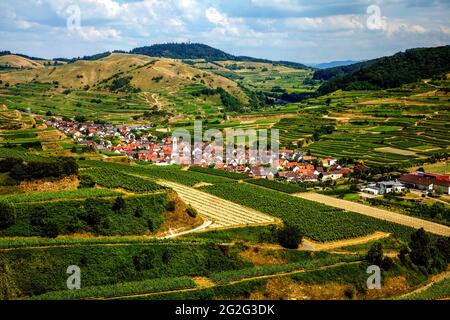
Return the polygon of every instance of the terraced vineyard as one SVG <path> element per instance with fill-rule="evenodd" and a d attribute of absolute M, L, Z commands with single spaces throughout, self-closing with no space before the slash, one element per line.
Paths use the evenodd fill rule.
<path fill-rule="evenodd" d="M 175 190 L 184 202 L 190 204 L 203 216 L 213 221 L 213 223 L 209 228 L 218 228 L 248 225 L 257 225 L 272 224 L 277 221 L 273 218 L 256 211 L 205 193 L 176 183 L 164 181 L 160 181 L 159 183 Z"/>

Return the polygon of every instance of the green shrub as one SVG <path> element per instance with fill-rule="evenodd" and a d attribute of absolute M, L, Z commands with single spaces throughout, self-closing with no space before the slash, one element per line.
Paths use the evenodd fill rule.
<path fill-rule="evenodd" d="M 4 201 L 0 201 L 0 229 L 6 229 L 10 227 L 15 224 L 16 218 L 16 212 L 15 208 L 11 203 Z"/>
<path fill-rule="evenodd" d="M 186 211 L 190 217 L 195 218 L 196 218 L 198 214 L 197 210 L 190 205 L 189 205 L 186 210 Z"/>
<path fill-rule="evenodd" d="M 280 245 L 286 248 L 291 249 L 297 249 L 302 240 L 302 234 L 300 230 L 297 226 L 291 225 L 287 225 L 283 227 L 278 231 L 278 240 Z"/>

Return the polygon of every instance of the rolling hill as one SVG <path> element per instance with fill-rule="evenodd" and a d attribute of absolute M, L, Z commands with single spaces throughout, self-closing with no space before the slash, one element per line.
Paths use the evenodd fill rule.
<path fill-rule="evenodd" d="M 21 56 L 15 55 L 2 55 L 4 56 L 0 56 L 0 70 L 26 69 L 43 68 L 44 66 L 45 61 L 43 60 L 31 60 L 27 58 Z"/>

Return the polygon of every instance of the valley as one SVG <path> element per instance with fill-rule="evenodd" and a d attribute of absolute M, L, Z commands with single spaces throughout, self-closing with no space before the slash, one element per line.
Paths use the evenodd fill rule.
<path fill-rule="evenodd" d="M 61 60 L 38 60 L 7 53 L 0 60 L 0 143 L 0 299 L 64 300 L 71 299 L 256 299 L 425 299 L 448 298 L 449 231 L 450 65 L 444 73 L 429 60 L 425 61 L 434 74 L 422 73 L 425 62 L 413 69 L 423 77 L 410 81 L 391 73 L 382 87 L 374 87 L 379 79 L 365 78 L 365 72 L 340 74 L 327 80 L 319 78 L 352 66 L 319 70 L 297 63 L 236 56 L 199 44 L 167 44 L 81 58 Z M 174 164 L 172 133 L 177 128 L 193 133 L 195 120 L 202 121 L 203 129 L 279 129 L 279 165 L 273 173 L 264 166 L 239 160 L 204 162 L 200 165 Z M 83 272 L 82 290 L 66 290 L 66 267 L 77 264 Z M 383 274 L 381 291 L 366 288 L 367 266 L 378 264 Z M 403 183 L 398 191 L 382 189 L 408 178 L 418 182 Z M 403 55 L 396 55 L 384 64 L 403 66 Z M 445 61 L 449 46 L 431 50 Z M 383 64 L 371 61 L 366 68 L 383 71 Z M 432 286 L 430 280 L 445 274 Z"/>

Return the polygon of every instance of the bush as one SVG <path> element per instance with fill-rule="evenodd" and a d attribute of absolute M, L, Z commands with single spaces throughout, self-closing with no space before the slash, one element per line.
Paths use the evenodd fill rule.
<path fill-rule="evenodd" d="M 9 172 L 15 165 L 20 164 L 18 165 L 22 164 L 23 160 L 22 159 L 14 158 L 10 158 L 7 158 L 0 160 L 0 172 L 2 173 Z"/>
<path fill-rule="evenodd" d="M 124 209 L 125 209 L 125 202 L 123 198 L 121 197 L 117 197 L 113 206 L 113 210 L 116 211 L 120 211 Z"/>
<path fill-rule="evenodd" d="M 383 256 L 383 251 L 382 244 L 380 243 L 376 243 L 372 245 L 367 254 L 366 259 L 370 264 L 379 266 L 380 267 L 381 267 L 383 260 L 384 254 Z"/>
<path fill-rule="evenodd" d="M 3 201 L 0 201 L 0 229 L 6 229 L 15 224 L 16 218 L 16 212 L 15 208 L 11 203 Z"/>
<path fill-rule="evenodd" d="M 57 237 L 59 232 L 58 230 L 58 226 L 54 222 L 50 221 L 47 221 L 43 223 L 41 227 L 41 235 L 42 237 L 51 238 L 55 238 Z"/>
<path fill-rule="evenodd" d="M 186 210 L 186 211 L 190 217 L 195 218 L 197 217 L 198 213 L 196 209 L 195 209 L 190 205 L 189 205 Z"/>
<path fill-rule="evenodd" d="M 175 211 L 176 207 L 176 202 L 172 200 L 170 200 L 167 204 L 167 210 L 171 212 Z"/>
<path fill-rule="evenodd" d="M 297 249 L 302 241 L 303 236 L 300 230 L 297 226 L 291 225 L 287 225 L 278 231 L 278 240 L 280 245 L 286 248 L 291 249 Z"/>

